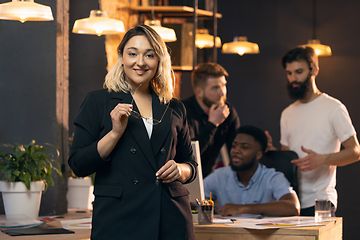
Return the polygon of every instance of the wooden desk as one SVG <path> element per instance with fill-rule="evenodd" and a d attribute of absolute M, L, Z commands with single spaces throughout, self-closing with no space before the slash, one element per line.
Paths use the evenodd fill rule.
<path fill-rule="evenodd" d="M 89 240 L 90 238 L 90 229 L 71 229 L 73 230 L 70 230 L 75 232 L 75 234 L 57 234 L 49 235 L 15 236 L 11 236 L 4 233 L 0 232 L 0 239 L 3 240 L 50 240 L 48 239 L 57 240 Z M 91 215 L 90 211 L 89 211 L 85 213 L 77 213 L 74 211 L 72 211 L 64 215 L 64 218 L 59 218 L 52 222 L 46 223 L 47 227 L 50 228 L 62 228 L 60 220 L 67 220 L 84 218 L 91 217 Z"/>
<path fill-rule="evenodd" d="M 223 224 L 203 225 L 194 224 L 196 240 L 254 240 L 258 239 L 275 240 L 341 240 L 343 231 L 342 218 L 333 218 L 337 221 L 330 222 L 323 226 L 291 228 L 274 229 L 258 230 L 246 229 Z M 30 236 L 23 236 L 13 237 L 1 232 L 0 233 L 0 240 L 46 240 L 50 239 L 55 240 L 90 240 L 90 229 L 78 229 L 74 230 L 75 234 L 38 235 Z M 60 221 L 66 219 L 76 219 L 90 217 L 91 213 L 79 213 L 69 212 L 61 218 L 53 222 L 47 223 L 48 228 L 61 228 L 61 224 Z"/>
<path fill-rule="evenodd" d="M 194 225 L 196 240 L 253 240 L 257 239 L 276 240 L 341 240 L 343 231 L 342 218 L 333 218 L 337 220 L 335 221 L 329 222 L 325 225 L 321 226 L 305 227 L 292 228 L 270 229 L 261 230 L 249 229 L 242 228 L 229 225 L 222 224 L 206 225 L 200 225 L 196 224 Z"/>

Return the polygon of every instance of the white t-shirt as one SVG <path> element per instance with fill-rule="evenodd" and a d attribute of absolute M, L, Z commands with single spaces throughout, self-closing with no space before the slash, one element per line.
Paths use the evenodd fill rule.
<path fill-rule="evenodd" d="M 356 133 L 347 110 L 345 106 L 338 100 L 324 93 L 312 101 L 304 104 L 297 101 L 289 106 L 282 112 L 280 124 L 281 124 L 281 144 L 296 152 L 300 158 L 308 155 L 301 150 L 301 146 L 320 154 L 324 154 L 338 152 L 342 143 L 348 139 Z M 315 199 L 330 199 L 333 204 L 337 207 L 336 176 L 336 166 L 323 166 L 308 172 L 299 171 L 299 187 L 301 208 L 307 208 L 313 206 Z"/>
<path fill-rule="evenodd" d="M 144 118 L 142 119 L 143 121 L 148 134 L 150 140 L 152 134 L 153 126 L 150 122 L 154 121 L 153 120 L 152 118 L 144 119 Z"/>

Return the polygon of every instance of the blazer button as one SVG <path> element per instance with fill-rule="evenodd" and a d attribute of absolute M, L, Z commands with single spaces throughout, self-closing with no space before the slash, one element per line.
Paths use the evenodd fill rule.
<path fill-rule="evenodd" d="M 155 185 L 158 186 L 160 185 L 160 180 L 158 179 L 155 180 Z"/>
<path fill-rule="evenodd" d="M 131 147 L 130 152 L 133 154 L 135 154 L 137 150 L 135 149 L 137 148 Z"/>
<path fill-rule="evenodd" d="M 166 154 L 166 150 L 167 149 L 163 148 L 160 150 L 162 154 Z"/>
<path fill-rule="evenodd" d="M 136 185 L 140 182 L 137 180 L 138 179 L 134 177 L 133 180 L 132 180 L 134 185 Z"/>

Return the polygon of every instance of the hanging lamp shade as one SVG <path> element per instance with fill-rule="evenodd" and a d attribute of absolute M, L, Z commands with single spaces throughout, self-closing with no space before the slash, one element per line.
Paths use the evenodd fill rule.
<path fill-rule="evenodd" d="M 0 19 L 7 20 L 17 20 L 23 23 L 26 21 L 50 21 L 54 20 L 50 6 L 41 5 L 41 4 L 34 3 L 34 0 L 12 0 L 11 2 L 0 4 Z"/>
<path fill-rule="evenodd" d="M 195 43 L 196 47 L 201 48 L 199 49 L 206 48 L 212 48 L 214 45 L 214 36 L 209 34 L 209 33 L 208 29 L 197 29 L 196 32 L 196 36 Z M 215 40 L 215 46 L 218 48 L 222 47 L 221 46 L 221 41 L 220 37 L 217 36 Z"/>
<path fill-rule="evenodd" d="M 259 48 L 258 44 L 250 42 L 247 41 L 247 37 L 243 36 L 238 37 L 236 36 L 233 41 L 233 42 L 223 44 L 222 51 L 222 53 L 227 53 L 231 54 L 232 53 L 236 53 L 240 55 L 241 56 L 245 54 L 258 54 L 259 52 Z"/>
<path fill-rule="evenodd" d="M 144 24 L 149 26 L 153 28 L 161 37 L 165 42 L 173 42 L 177 40 L 175 32 L 173 29 L 164 27 L 161 26 L 160 20 L 145 20 Z"/>
<path fill-rule="evenodd" d="M 313 48 L 314 49 L 317 56 L 331 56 L 332 54 L 332 52 L 330 46 L 325 45 L 321 44 L 319 39 L 310 39 L 306 45 Z"/>
<path fill-rule="evenodd" d="M 110 34 L 118 34 L 126 31 L 123 23 L 121 20 L 111 19 L 113 18 L 108 18 L 107 15 L 106 11 L 96 10 L 92 10 L 91 9 L 89 18 L 80 19 L 75 21 L 72 32 L 75 33 L 79 34 L 83 34 L 98 35 L 98 36 Z"/>

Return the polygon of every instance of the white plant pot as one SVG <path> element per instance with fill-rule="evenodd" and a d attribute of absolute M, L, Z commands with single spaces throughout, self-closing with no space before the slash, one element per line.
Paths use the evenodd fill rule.
<path fill-rule="evenodd" d="M 0 191 L 2 192 L 2 196 L 3 200 L 6 217 L 7 219 L 22 218 L 27 218 L 36 219 L 38 218 L 42 192 L 44 189 L 44 182 L 40 181 L 30 182 L 30 190 L 28 190 L 23 182 L 12 182 L 0 181 Z"/>
<path fill-rule="evenodd" d="M 68 181 L 68 190 L 67 194 L 68 208 L 83 209 L 92 209 L 92 203 L 94 199 L 92 181 L 91 183 L 91 178 L 87 177 L 83 178 L 69 178 Z"/>

